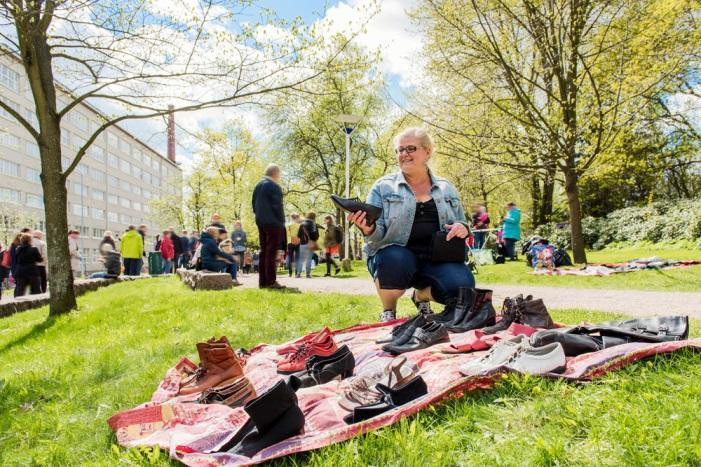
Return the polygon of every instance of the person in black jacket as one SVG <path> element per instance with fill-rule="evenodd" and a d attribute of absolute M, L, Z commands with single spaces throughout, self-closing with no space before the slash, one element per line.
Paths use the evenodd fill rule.
<path fill-rule="evenodd" d="M 174 251 L 173 266 L 173 271 L 177 270 L 179 263 L 180 265 L 181 258 L 184 252 L 182 246 L 181 237 L 177 235 L 176 230 L 172 227 L 168 227 L 171 234 L 170 238 L 173 244 Z"/>
<path fill-rule="evenodd" d="M 15 286 L 14 297 L 24 296 L 26 287 L 30 286 L 31 294 L 37 294 L 41 293 L 40 275 L 37 263 L 41 262 L 42 258 L 37 248 L 32 246 L 32 235 L 28 233 L 23 233 L 20 238 L 20 244 L 17 249 L 16 256 L 17 267 L 15 276 Z"/>
<path fill-rule="evenodd" d="M 285 218 L 283 207 L 283 194 L 279 184 L 281 173 L 279 166 L 270 164 L 265 170 L 263 179 L 257 184 L 253 192 L 252 204 L 259 233 L 260 244 L 259 273 L 259 288 L 281 289 L 286 288 L 276 281 L 276 262 L 279 250 L 284 250 L 286 245 Z"/>

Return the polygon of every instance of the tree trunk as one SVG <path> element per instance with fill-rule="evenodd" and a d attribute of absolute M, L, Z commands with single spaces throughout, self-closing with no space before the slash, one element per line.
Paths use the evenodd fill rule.
<path fill-rule="evenodd" d="M 67 234 L 67 198 L 66 179 L 63 173 L 62 160 L 60 118 L 56 108 L 56 89 L 53 75 L 51 51 L 47 41 L 46 30 L 40 29 L 42 22 L 37 20 L 31 21 L 17 22 L 20 50 L 24 67 L 32 90 L 39 127 L 38 143 L 41 159 L 41 178 L 43 190 L 50 286 L 50 316 L 55 316 L 70 312 L 77 307 L 73 285 Z"/>
<path fill-rule="evenodd" d="M 60 144 L 42 151 L 42 173 L 41 177 L 44 194 L 45 216 L 47 235 L 47 244 L 50 287 L 50 316 L 55 316 L 66 313 L 77 307 L 73 285 L 73 281 L 67 237 L 68 228 L 66 206 L 67 208 L 67 192 L 64 180 L 60 173 L 61 159 Z M 58 171 L 54 166 L 58 165 Z"/>
<path fill-rule="evenodd" d="M 573 257 L 575 263 L 587 263 L 582 226 L 582 212 L 578 186 L 578 176 L 574 167 L 569 166 L 564 170 L 565 182 L 565 189 L 568 201 L 572 243 Z"/>
<path fill-rule="evenodd" d="M 536 172 L 531 175 L 531 199 L 532 203 L 531 212 L 531 217 L 533 224 L 533 228 L 537 227 L 542 224 L 540 215 L 541 211 L 541 196 L 542 198 L 541 192 L 539 178 Z"/>
<path fill-rule="evenodd" d="M 553 209 L 553 203 L 555 183 L 555 174 L 547 171 L 543 183 L 541 206 L 539 214 L 539 223 L 544 224 L 551 221 Z"/>

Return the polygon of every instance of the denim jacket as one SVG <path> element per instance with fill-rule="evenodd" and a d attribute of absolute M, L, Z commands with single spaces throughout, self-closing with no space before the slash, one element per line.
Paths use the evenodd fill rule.
<path fill-rule="evenodd" d="M 409 240 L 415 215 L 417 199 L 401 171 L 399 172 L 381 177 L 375 182 L 367 198 L 367 203 L 383 208 L 382 215 L 376 222 L 376 227 L 373 233 L 365 238 L 366 242 L 365 252 L 370 258 L 383 248 L 392 245 L 398 245 L 405 246 Z M 438 212 L 440 228 L 444 230 L 444 224 L 462 223 L 469 228 L 458 192 L 450 182 L 443 178 L 435 176 L 429 171 L 432 183 L 430 193 L 436 204 Z"/>

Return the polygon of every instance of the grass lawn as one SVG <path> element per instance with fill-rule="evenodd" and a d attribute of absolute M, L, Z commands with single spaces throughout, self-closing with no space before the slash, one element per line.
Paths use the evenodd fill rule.
<path fill-rule="evenodd" d="M 118 447 L 105 421 L 114 413 L 148 400 L 165 372 L 181 355 L 195 356 L 194 344 L 210 336 L 226 334 L 236 347 L 250 347 L 260 342 L 281 342 L 327 325 L 336 328 L 375 319 L 377 303 L 374 297 L 295 293 L 237 289 L 221 292 L 192 292 L 173 278 L 161 278 L 117 284 L 79 298 L 80 311 L 46 322 L 47 308 L 20 313 L 0 321 L 0 465 L 167 465 L 174 463 L 158 450 L 125 450 Z M 329 448 L 276 461 L 273 465 L 445 465 L 602 464 L 699 465 L 701 461 L 701 422 L 697 408 L 701 406 L 701 356 L 688 351 L 632 365 L 593 384 L 580 386 L 535 378 L 511 377 L 500 383 L 495 390 L 474 393 L 414 416 L 396 425 Z M 555 320 L 574 323 L 584 320 L 599 321 L 621 316 L 578 310 L 554 311 Z M 692 336 L 701 334 L 701 321 L 693 321 Z M 412 309 L 407 299 L 402 301 L 402 310 L 407 313 Z"/>
<path fill-rule="evenodd" d="M 478 286 L 492 284 L 517 284 L 562 287 L 674 291 L 701 291 L 701 265 L 688 268 L 664 270 L 653 270 L 619 274 L 605 277 L 556 276 L 531 275 L 532 269 L 526 266 L 523 258 L 516 262 L 508 262 L 503 265 L 495 265 L 479 266 L 476 278 Z M 624 262 L 632 259 L 657 256 L 667 259 L 690 260 L 701 260 L 701 250 L 628 248 L 617 250 L 587 251 L 589 262 L 606 263 Z M 338 278 L 357 277 L 370 277 L 364 262 L 354 262 L 353 272 L 339 274 Z M 314 275 L 323 276 L 326 267 L 322 265 L 314 270 Z"/>

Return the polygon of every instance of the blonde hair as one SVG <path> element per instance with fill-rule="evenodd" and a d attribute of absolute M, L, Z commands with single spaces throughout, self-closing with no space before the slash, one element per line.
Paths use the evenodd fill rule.
<path fill-rule="evenodd" d="M 418 127 L 411 127 L 403 130 L 397 135 L 394 137 L 393 142 L 395 147 L 397 146 L 400 139 L 406 136 L 411 136 L 416 138 L 420 141 L 421 145 L 427 149 L 434 149 L 434 141 L 432 137 L 425 129 Z"/>

